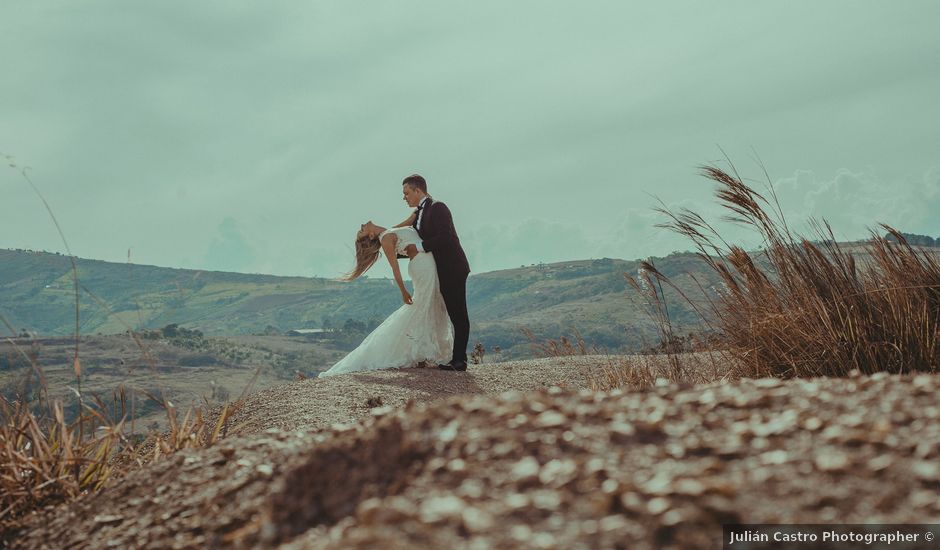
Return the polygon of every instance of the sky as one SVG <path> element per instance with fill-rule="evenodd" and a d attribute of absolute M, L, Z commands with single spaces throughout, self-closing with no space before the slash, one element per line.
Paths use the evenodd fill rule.
<path fill-rule="evenodd" d="M 869 0 L 586 2 L 497 1 L 191 2 L 177 0 L 145 3 L 48 1 L 5 3 L 0 28 L 0 153 L 11 156 L 0 169 L 0 248 L 66 251 L 40 199 L 19 171 L 23 168 L 50 205 L 75 256 L 173 267 L 335 278 L 351 268 L 354 234 L 365 220 L 391 227 L 408 216 L 400 181 L 412 172 L 425 175 L 432 197 L 448 204 L 474 273 L 538 263 L 604 257 L 632 259 L 690 249 L 689 242 L 655 225 L 665 219 L 653 210 L 660 200 L 670 208 L 691 208 L 712 219 L 722 215 L 698 166 L 731 160 L 742 176 L 773 186 L 794 226 L 811 216 L 828 219 L 841 239 L 861 238 L 879 222 L 910 232 L 940 236 L 940 7 L 936 1 L 877 2 Z M 752 236 L 738 227 L 727 234 L 746 243 Z M 368 275 L 390 276 L 388 265 L 380 262 Z"/>

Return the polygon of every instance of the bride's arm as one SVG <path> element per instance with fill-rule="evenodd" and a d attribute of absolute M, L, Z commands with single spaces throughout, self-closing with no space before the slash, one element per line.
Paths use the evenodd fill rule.
<path fill-rule="evenodd" d="M 394 226 L 396 228 L 412 226 L 416 218 L 416 214 L 412 213 L 410 216 L 400 223 Z"/>
<path fill-rule="evenodd" d="M 383 250 L 387 258 L 391 265 L 395 280 L 402 294 L 403 300 L 405 304 L 413 304 L 412 299 L 405 286 L 402 278 L 397 258 L 396 247 L 398 237 L 393 233 L 389 233 L 383 237 L 381 242 Z"/>

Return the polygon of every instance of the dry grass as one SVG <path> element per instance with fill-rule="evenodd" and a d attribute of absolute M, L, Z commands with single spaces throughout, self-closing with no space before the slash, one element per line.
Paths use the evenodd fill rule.
<path fill-rule="evenodd" d="M 756 230 L 763 240 L 763 250 L 752 253 L 728 243 L 708 221 L 694 211 L 658 209 L 670 219 L 663 226 L 689 238 L 708 267 L 720 277 L 722 289 L 716 294 L 699 285 L 704 301 L 689 296 L 650 262 L 643 262 L 638 278 L 623 274 L 646 307 L 660 334 L 661 341 L 646 354 L 609 360 L 594 388 L 604 390 L 622 386 L 642 388 L 665 383 L 698 383 L 747 377 L 845 376 L 849 374 L 932 372 L 940 371 L 940 264 L 934 252 L 913 248 L 898 230 L 883 224 L 887 238 L 873 231 L 870 240 L 849 249 L 839 244 L 827 222 L 810 220 L 813 239 L 793 234 L 769 185 L 767 198 L 744 183 L 732 166 L 733 175 L 714 166 L 704 166 L 701 173 L 718 184 L 717 199 L 731 214 L 725 218 Z M 703 336 L 680 335 L 674 329 L 662 285 L 671 286 L 697 312 L 707 329 Z M 539 343 L 528 333 L 537 356 L 595 355 L 580 337 Z"/>
<path fill-rule="evenodd" d="M 109 485 L 131 469 L 158 460 L 179 450 L 212 445 L 223 436 L 228 421 L 244 401 L 245 391 L 238 400 L 227 404 L 210 416 L 208 402 L 205 407 L 191 405 L 180 420 L 172 402 L 142 392 L 165 408 L 170 428 L 162 433 L 154 431 L 142 439 L 128 436 L 127 390 L 122 386 L 114 394 L 110 405 L 95 395 L 91 404 L 84 400 L 79 418 L 71 422 L 66 422 L 61 401 L 53 401 L 45 414 L 36 414 L 23 398 L 12 402 L 0 396 L 0 532 L 12 532 L 19 518 L 31 511 L 48 505 L 76 498 Z"/>
<path fill-rule="evenodd" d="M 646 389 L 651 387 L 669 384 L 690 385 L 708 383 L 729 379 L 732 370 L 722 353 L 699 353 L 651 354 L 624 356 L 609 360 L 598 375 L 593 378 L 591 388 L 596 391 L 608 391 L 614 388 L 625 387 L 633 389 Z"/>
<path fill-rule="evenodd" d="M 702 317 L 720 337 L 720 346 L 733 360 L 737 376 L 760 377 L 844 376 L 854 370 L 864 373 L 885 372 L 895 373 L 936 372 L 940 366 L 940 324 L 940 265 L 934 254 L 911 247 L 897 229 L 881 224 L 896 244 L 872 231 L 872 238 L 862 246 L 862 255 L 844 249 L 836 240 L 827 222 L 810 220 L 814 239 L 795 235 L 788 226 L 770 186 L 766 198 L 744 183 L 733 168 L 734 176 L 714 166 L 704 166 L 702 174 L 718 184 L 717 199 L 731 214 L 726 218 L 756 230 L 764 241 L 763 251 L 752 254 L 735 245 L 728 245 L 711 224 L 689 209 L 675 213 L 663 208 L 670 221 L 663 225 L 691 239 L 702 258 L 723 281 L 723 291 L 709 301 Z M 657 284 L 671 282 L 650 263 L 643 266 Z"/>
<path fill-rule="evenodd" d="M 533 355 L 537 357 L 560 357 L 580 355 L 599 355 L 603 353 L 595 346 L 588 346 L 579 331 L 575 330 L 572 339 L 562 335 L 556 340 L 550 339 L 543 341 L 539 341 L 531 330 L 523 327 L 522 332 L 529 341 Z"/>
<path fill-rule="evenodd" d="M 111 472 L 107 462 L 119 438 L 119 431 L 103 429 L 94 436 L 83 439 L 79 438 L 76 427 L 65 423 L 61 403 L 57 402 L 53 405 L 53 419 L 38 419 L 22 401 L 12 403 L 0 397 L 0 413 L 3 417 L 3 423 L 0 427 L 0 480 L 0 527 L 8 527 L 10 521 L 33 509 L 58 500 L 77 497 L 84 491 L 100 488 Z"/>
<path fill-rule="evenodd" d="M 177 407 L 165 396 L 156 396 L 142 389 L 129 390 L 156 402 L 166 413 L 169 429 L 165 432 L 152 431 L 145 437 L 130 434 L 133 430 L 134 410 L 128 410 L 128 389 L 123 385 L 113 392 L 110 403 L 106 404 L 98 395 L 91 395 L 91 403 L 79 383 L 74 391 L 80 409 L 75 420 L 66 423 L 62 401 L 49 401 L 45 376 L 34 355 L 26 353 L 13 339 L 7 339 L 17 351 L 29 360 L 32 368 L 28 376 L 36 375 L 39 381 L 37 406 L 31 406 L 29 395 L 23 392 L 13 403 L 0 396 L 0 532 L 12 532 L 19 518 L 33 510 L 98 490 L 116 481 L 132 468 L 139 467 L 183 449 L 210 446 L 224 436 L 228 421 L 242 405 L 260 370 L 256 372 L 236 401 L 227 403 L 219 410 L 213 410 L 206 399 L 204 406 L 190 405 L 181 419 Z M 153 369 L 153 355 L 136 332 L 127 328 Z M 82 372 L 76 368 L 76 378 L 81 382 Z M 86 289 L 89 294 L 102 305 L 108 306 Z M 24 390 L 30 386 L 28 379 L 23 385 Z M 2 318 L 12 332 L 12 327 Z"/>
<path fill-rule="evenodd" d="M 570 339 L 564 335 L 555 340 L 538 341 L 530 330 L 522 329 L 530 341 L 535 356 L 543 357 L 600 356 L 604 358 L 596 375 L 592 376 L 591 389 L 597 391 L 608 391 L 614 388 L 627 387 L 634 389 L 644 389 L 663 384 L 698 384 L 727 379 L 730 374 L 729 359 L 724 353 L 714 351 L 700 352 L 689 352 L 686 346 L 680 346 L 678 342 L 687 343 L 689 339 L 676 337 L 672 339 L 663 338 L 663 342 L 671 342 L 647 353 L 632 355 L 611 355 L 586 342 L 577 330 Z M 657 319 L 661 335 L 673 334 L 670 319 L 666 316 Z"/>
<path fill-rule="evenodd" d="M 224 435 L 228 420 L 244 402 L 244 398 L 257 376 L 257 371 L 237 401 L 225 405 L 210 424 L 209 402 L 204 407 L 191 405 L 180 420 L 175 406 L 165 397 L 157 397 L 142 390 L 134 390 L 161 404 L 169 419 L 169 429 L 166 433 L 152 432 L 139 443 L 127 433 L 126 422 L 134 413 L 127 410 L 127 390 L 123 385 L 113 393 L 110 405 L 94 394 L 91 402 L 82 390 L 83 375 L 80 358 L 80 288 L 110 311 L 107 305 L 79 282 L 75 258 L 71 253 L 64 233 L 50 206 L 28 175 L 28 167 L 20 167 L 10 155 L 2 155 L 9 166 L 18 171 L 40 199 L 56 227 L 71 261 L 75 296 L 74 370 L 79 411 L 75 421 L 66 422 L 62 401 L 49 401 L 46 378 L 34 354 L 26 353 L 13 339 L 7 339 L 18 353 L 28 360 L 32 368 L 23 386 L 23 392 L 12 402 L 0 395 L 0 531 L 2 544 L 14 531 L 20 517 L 43 506 L 75 498 L 106 486 L 131 468 L 140 466 L 182 449 L 211 445 Z M 134 330 L 124 324 L 153 368 L 153 356 Z M 33 375 L 39 380 L 36 407 L 31 406 L 28 389 Z M 17 331 L 0 315 L 0 319 L 14 337 Z"/>

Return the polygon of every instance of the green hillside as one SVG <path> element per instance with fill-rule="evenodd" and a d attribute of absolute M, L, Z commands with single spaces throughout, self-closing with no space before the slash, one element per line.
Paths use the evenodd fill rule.
<path fill-rule="evenodd" d="M 348 319 L 365 322 L 383 318 L 400 306 L 400 296 L 390 279 L 364 279 L 348 283 L 319 278 L 287 277 L 179 269 L 78 259 L 79 282 L 108 306 L 103 307 L 83 290 L 81 300 L 81 329 L 83 333 L 112 333 L 161 327 L 174 322 L 212 336 L 258 334 L 270 326 L 282 330 L 342 325 Z M 579 330 L 589 342 L 608 350 L 637 348 L 655 339 L 655 333 L 644 311 L 631 299 L 622 273 L 636 274 L 638 261 L 600 259 L 537 265 L 474 275 L 468 281 L 468 299 L 472 325 L 471 343 L 482 341 L 488 349 L 498 345 L 506 356 L 527 356 L 528 341 L 520 329 L 529 328 L 540 338 L 555 338 Z M 42 252 L 0 250 L 0 313 L 18 330 L 26 329 L 47 336 L 67 336 L 74 331 L 74 299 L 70 260 L 65 256 Z M 660 269 L 671 276 L 685 271 L 702 272 L 701 263 L 693 254 L 677 254 L 656 261 Z M 694 315 L 675 298 L 674 318 L 695 326 Z"/>
<path fill-rule="evenodd" d="M 393 310 L 399 300 L 391 281 L 364 279 L 349 283 L 320 279 L 191 270 L 78 259 L 80 283 L 108 305 L 106 309 L 84 291 L 81 298 L 82 332 L 122 333 L 126 329 L 158 328 L 172 322 L 215 335 L 253 333 L 271 325 L 286 329 L 320 325 L 325 315 L 347 318 L 364 318 Z M 39 252 L 0 250 L 0 310 L 15 327 L 34 330 L 44 335 L 67 335 L 74 330 L 74 296 L 70 260 L 65 256 Z"/>

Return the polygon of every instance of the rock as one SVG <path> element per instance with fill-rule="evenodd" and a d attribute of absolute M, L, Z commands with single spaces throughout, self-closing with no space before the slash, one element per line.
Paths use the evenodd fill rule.
<path fill-rule="evenodd" d="M 817 430 L 822 427 L 822 420 L 814 416 L 812 416 L 803 421 L 803 428 L 813 432 Z"/>
<path fill-rule="evenodd" d="M 519 509 L 527 507 L 531 504 L 531 500 L 527 495 L 519 493 L 510 493 L 504 497 L 503 501 L 506 507 L 507 507 L 511 510 Z"/>
<path fill-rule="evenodd" d="M 492 515 L 485 511 L 471 506 L 462 510 L 461 515 L 464 527 L 471 533 L 485 533 L 491 530 L 495 523 Z"/>
<path fill-rule="evenodd" d="M 101 515 L 96 515 L 93 519 L 94 523 L 104 525 L 111 525 L 121 523 L 124 519 L 124 517 L 120 515 L 113 515 L 103 514 Z"/>
<path fill-rule="evenodd" d="M 530 456 L 524 458 L 515 464 L 512 468 L 510 475 L 513 480 L 522 483 L 533 480 L 539 475 L 540 469 L 539 462 L 534 458 Z"/>
<path fill-rule="evenodd" d="M 935 481 L 940 480 L 940 466 L 937 462 L 917 461 L 911 465 L 911 470 L 917 478 L 927 481 Z"/>
<path fill-rule="evenodd" d="M 867 466 L 874 472 L 879 472 L 888 468 L 895 463 L 895 459 L 890 455 L 884 454 L 886 455 L 880 455 L 876 457 L 869 460 Z"/>
<path fill-rule="evenodd" d="M 816 466 L 820 471 L 829 472 L 838 472 L 846 470 L 850 462 L 848 456 L 842 452 L 837 450 L 828 450 L 819 452 L 816 456 L 814 461 Z"/>
<path fill-rule="evenodd" d="M 395 412 L 395 407 L 388 405 L 378 406 L 370 410 L 370 414 L 374 417 L 381 417 Z"/>
<path fill-rule="evenodd" d="M 431 497 L 423 502 L 420 509 L 420 517 L 423 522 L 434 523 L 461 516 L 466 506 L 465 502 L 457 496 L 452 495 Z"/>
<path fill-rule="evenodd" d="M 553 511 L 558 509 L 562 501 L 561 497 L 556 491 L 546 490 L 541 490 L 534 493 L 532 497 L 532 504 L 538 509 Z"/>
<path fill-rule="evenodd" d="M 558 486 L 563 485 L 571 480 L 574 476 L 577 470 L 577 465 L 571 459 L 554 459 L 542 466 L 538 474 L 539 480 L 543 485 Z"/>
<path fill-rule="evenodd" d="M 660 497 L 656 497 L 647 502 L 647 509 L 650 514 L 655 515 L 659 515 L 668 510 L 671 506 L 670 502 L 666 498 Z"/>
<path fill-rule="evenodd" d="M 461 484 L 457 490 L 457 493 L 471 499 L 477 499 L 483 496 L 484 494 L 485 487 L 483 483 L 476 479 L 466 479 Z"/>
<path fill-rule="evenodd" d="M 457 436 L 458 431 L 460 427 L 460 422 L 457 420 L 453 420 L 446 425 L 438 434 L 438 438 L 441 442 L 445 443 L 449 443 L 455 440 Z"/>
<path fill-rule="evenodd" d="M 535 420 L 535 426 L 543 428 L 551 428 L 565 425 L 567 422 L 565 415 L 553 410 L 546 410 L 538 415 Z"/>
<path fill-rule="evenodd" d="M 674 493 L 691 496 L 699 496 L 705 492 L 705 485 L 698 480 L 685 478 L 687 479 L 680 479 L 673 484 L 672 490 Z"/>
<path fill-rule="evenodd" d="M 770 451 L 761 454 L 759 458 L 762 463 L 768 465 L 781 465 L 786 463 L 789 459 L 789 455 L 785 450 L 779 449 L 778 450 Z"/>
<path fill-rule="evenodd" d="M 630 422 L 612 422 L 609 428 L 612 440 L 618 443 L 622 443 L 626 441 L 636 433 L 635 427 Z"/>

